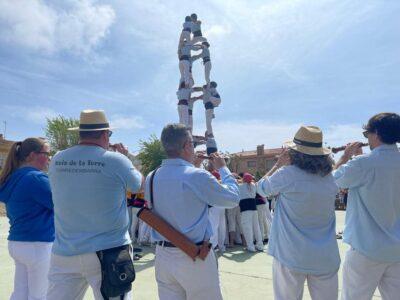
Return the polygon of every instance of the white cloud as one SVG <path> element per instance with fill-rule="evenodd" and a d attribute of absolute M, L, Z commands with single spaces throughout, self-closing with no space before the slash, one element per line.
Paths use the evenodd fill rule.
<path fill-rule="evenodd" d="M 88 55 L 100 42 L 107 34 L 115 18 L 115 13 L 111 6 L 107 5 L 99 5 L 90 0 L 71 0 L 67 2 L 61 7 L 56 7 L 54 4 L 50 5 L 41 0 L 2 0 L 0 4 L 0 40 L 7 43 L 21 46 L 36 51 L 40 51 L 49 54 L 55 53 L 61 51 L 66 51 L 78 55 Z"/>
<path fill-rule="evenodd" d="M 146 126 L 145 122 L 143 118 L 139 116 L 129 116 L 117 115 L 113 115 L 110 122 L 111 126 L 116 128 L 117 129 L 123 129 L 127 130 L 136 129 L 141 129 L 145 127 Z"/>
<path fill-rule="evenodd" d="M 39 106 L 30 106 L 8 105 L 4 105 L 0 107 L 0 109 L 7 115 L 16 118 L 20 121 L 21 119 L 24 122 L 28 121 L 32 123 L 42 125 L 46 124 L 47 118 L 54 118 L 61 114 L 51 108 L 47 107 Z"/>

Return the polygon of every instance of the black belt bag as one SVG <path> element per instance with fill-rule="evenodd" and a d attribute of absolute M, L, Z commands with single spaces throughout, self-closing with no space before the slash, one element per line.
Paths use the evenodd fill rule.
<path fill-rule="evenodd" d="M 135 279 L 135 271 L 130 251 L 130 244 L 109 249 L 98 251 L 96 253 L 100 261 L 102 274 L 101 293 L 104 298 L 123 296 L 126 293 L 130 291 L 132 287 L 132 283 Z"/>

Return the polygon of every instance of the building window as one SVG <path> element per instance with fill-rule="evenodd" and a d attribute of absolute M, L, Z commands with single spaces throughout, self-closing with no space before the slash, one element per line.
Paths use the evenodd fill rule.
<path fill-rule="evenodd" d="M 257 164 L 256 165 L 256 161 L 247 161 L 247 167 L 250 168 L 256 168 Z"/>

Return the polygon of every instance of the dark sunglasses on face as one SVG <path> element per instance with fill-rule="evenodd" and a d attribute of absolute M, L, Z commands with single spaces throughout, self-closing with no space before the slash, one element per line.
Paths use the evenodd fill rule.
<path fill-rule="evenodd" d="M 48 157 L 50 157 L 50 152 L 40 151 L 39 152 L 35 152 L 39 154 L 44 154 Z"/>
<path fill-rule="evenodd" d="M 112 131 L 108 131 L 108 137 L 111 137 L 113 133 Z"/>
<path fill-rule="evenodd" d="M 366 138 L 368 138 L 369 131 L 365 130 L 367 131 L 363 131 L 363 136 Z"/>

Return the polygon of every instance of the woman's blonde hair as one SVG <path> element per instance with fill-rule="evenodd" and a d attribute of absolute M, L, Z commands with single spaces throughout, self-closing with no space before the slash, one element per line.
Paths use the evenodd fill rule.
<path fill-rule="evenodd" d="M 45 144 L 45 140 L 41 138 L 28 138 L 21 142 L 15 142 L 12 146 L 8 153 L 5 163 L 0 175 L 0 185 L 4 184 L 9 177 L 16 169 L 20 167 L 20 166 L 32 152 L 40 152 Z"/>

